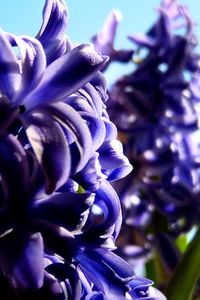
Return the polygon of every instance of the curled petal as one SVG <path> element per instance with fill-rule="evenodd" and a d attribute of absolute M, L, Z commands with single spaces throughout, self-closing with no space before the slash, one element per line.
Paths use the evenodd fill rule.
<path fill-rule="evenodd" d="M 92 138 L 93 150 L 96 151 L 102 144 L 105 138 L 106 130 L 104 122 L 101 119 L 94 116 L 88 113 L 82 112 L 80 113 L 83 119 L 87 121 L 88 127 L 89 127 Z"/>
<path fill-rule="evenodd" d="M 22 121 L 25 127 L 27 136 L 32 146 L 36 156 L 43 170 L 46 180 L 46 192 L 51 193 L 54 189 L 58 188 L 67 181 L 70 171 L 70 157 L 69 148 L 66 139 L 62 130 L 58 124 L 51 118 L 47 115 L 38 112 L 34 112 L 30 115 L 23 115 Z"/>
<path fill-rule="evenodd" d="M 99 155 L 99 160 L 103 170 L 108 177 L 108 181 L 113 181 L 124 177 L 130 173 L 132 169 L 132 167 L 129 162 L 126 156 L 125 157 L 123 153 L 122 144 L 117 140 L 110 140 L 112 141 L 107 141 L 100 147 L 99 151 L 100 157 Z"/>
<path fill-rule="evenodd" d="M 66 4 L 63 0 L 46 0 L 43 12 L 43 22 L 39 32 L 36 37 L 42 44 L 44 48 L 47 58 L 47 63 L 49 64 L 57 58 L 62 55 L 63 55 L 66 49 L 66 39 L 65 34 L 67 23 L 67 18 L 68 12 Z"/>
<path fill-rule="evenodd" d="M 132 268 L 122 259 L 113 253 L 106 249 L 97 249 L 95 250 L 91 250 L 81 251 L 77 253 L 77 260 L 79 261 L 79 265 L 88 279 L 93 283 L 96 289 L 104 294 L 108 300 L 114 299 L 114 297 L 121 299 L 125 299 L 125 294 L 128 289 L 128 285 L 127 284 L 129 280 L 131 280 L 134 275 Z"/>
<path fill-rule="evenodd" d="M 96 192 L 94 204 L 91 208 L 86 225 L 84 233 L 80 236 L 78 238 L 81 242 L 82 245 L 92 244 L 93 246 L 98 247 L 103 244 L 108 243 L 106 247 L 115 248 L 114 244 L 113 242 L 119 233 L 119 230 L 121 226 L 121 208 L 119 199 L 115 191 L 112 187 L 107 181 L 102 181 L 100 188 Z"/>
<path fill-rule="evenodd" d="M 134 299 L 139 300 L 139 299 L 150 300 L 156 300 L 157 298 L 152 297 L 152 291 L 150 288 L 153 283 L 151 280 L 147 279 L 142 277 L 134 276 L 132 280 L 131 280 L 129 284 L 131 288 L 130 292 L 129 290 L 129 295 L 131 295 L 133 300 Z M 158 299 L 162 300 L 160 299 L 164 300 L 164 298 L 158 298 Z M 161 297 L 161 294 L 160 295 Z"/>
<path fill-rule="evenodd" d="M 27 93 L 29 93 L 31 89 L 34 89 L 39 83 L 41 79 L 46 68 L 46 57 L 42 46 L 39 41 L 33 38 L 26 36 L 22 36 L 18 37 L 9 33 L 7 37 L 12 45 L 12 46 L 16 46 L 19 48 L 20 58 L 21 82 L 20 90 L 16 94 L 13 100 L 13 102 L 20 104 Z"/>
<path fill-rule="evenodd" d="M 107 178 L 101 171 L 101 166 L 99 163 L 99 159 L 98 161 L 99 154 L 95 152 L 94 154 L 89 160 L 85 167 L 78 173 L 76 173 L 74 177 L 77 182 L 85 189 L 93 192 L 100 188 L 101 182 Z"/>
<path fill-rule="evenodd" d="M 0 31 L 0 50 L 1 48 L 0 55 L 0 89 L 2 94 L 8 96 L 6 97 L 10 98 L 14 97 L 15 93 L 20 89 L 21 82 L 21 78 L 19 66 L 18 64 L 16 55 L 15 55 L 11 45 L 5 33 L 1 30 Z"/>
<path fill-rule="evenodd" d="M 67 104 L 66 103 L 58 102 L 59 103 L 49 105 L 49 106 L 45 108 L 48 112 L 50 114 L 63 126 L 67 126 L 66 127 L 69 132 L 73 137 L 76 144 L 80 153 L 81 158 L 78 162 L 78 165 L 76 166 L 76 170 L 72 170 L 77 172 L 81 170 L 85 165 L 90 157 L 91 153 L 93 149 L 92 141 L 89 129 L 85 122 L 76 111 Z M 73 159 L 73 152 L 72 154 L 71 153 Z"/>
<path fill-rule="evenodd" d="M 84 97 L 85 97 L 90 105 L 93 109 L 93 113 L 97 114 L 97 116 L 101 116 L 102 114 L 102 110 L 104 106 L 104 104 L 101 97 L 97 91 L 93 86 L 92 84 L 88 83 L 79 91 Z M 95 75 L 92 79 L 96 78 L 96 73 Z"/>

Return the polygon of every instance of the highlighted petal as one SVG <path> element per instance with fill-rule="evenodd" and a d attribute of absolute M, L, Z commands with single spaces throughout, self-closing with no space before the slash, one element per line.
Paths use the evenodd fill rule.
<path fill-rule="evenodd" d="M 67 16 L 68 14 L 67 7 L 64 1 L 60 0 L 46 0 L 45 6 L 43 12 L 43 23 L 36 37 L 42 44 L 45 50 L 46 55 L 48 64 L 49 64 L 60 56 L 63 55 L 66 49 L 66 38 L 65 33 L 67 25 Z"/>
<path fill-rule="evenodd" d="M 0 89 L 2 94 L 7 96 L 8 98 L 12 98 L 15 94 L 18 89 L 19 91 L 21 79 L 19 67 L 16 56 L 15 55 L 11 45 L 5 33 L 1 30 L 0 31 L 0 50 L 1 48 L 0 55 Z"/>
<path fill-rule="evenodd" d="M 37 88 L 33 93 L 28 96 L 26 100 L 27 108 L 31 109 L 30 108 L 42 103 L 43 104 L 57 101 L 62 99 L 68 96 L 82 87 L 88 82 L 90 81 L 97 71 L 99 71 L 104 65 L 107 60 L 107 57 L 103 57 L 96 52 L 91 44 L 86 45 L 80 45 L 56 60 L 51 64 L 47 68 L 42 80 Z"/>

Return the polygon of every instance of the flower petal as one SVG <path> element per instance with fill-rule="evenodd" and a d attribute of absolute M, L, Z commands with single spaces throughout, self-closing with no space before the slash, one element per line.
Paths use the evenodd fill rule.
<path fill-rule="evenodd" d="M 44 51 L 40 42 L 33 38 L 26 36 L 21 36 L 19 37 L 9 33 L 8 32 L 7 36 L 12 46 L 16 46 L 19 48 L 20 60 L 21 80 L 21 84 L 20 89 L 12 101 L 20 104 L 27 93 L 28 93 L 38 85 L 41 79 L 46 68 L 46 59 Z"/>
<path fill-rule="evenodd" d="M 94 200 L 94 194 L 84 193 L 79 194 L 75 193 L 64 193 L 56 193 L 48 198 L 43 200 L 35 201 L 31 209 L 31 213 L 36 217 L 63 227 L 69 230 L 73 230 L 77 229 L 83 225 L 85 217 L 87 215 L 89 207 L 91 206 Z"/>
<path fill-rule="evenodd" d="M 19 67 L 16 56 L 15 55 L 11 45 L 5 33 L 1 30 L 0 31 L 0 50 L 1 48 L 0 55 L 0 89 L 2 94 L 7 96 L 8 98 L 12 98 L 20 87 L 21 79 Z"/>
<path fill-rule="evenodd" d="M 66 126 L 68 131 L 72 134 L 75 142 L 77 146 L 80 153 L 81 159 L 77 162 L 76 163 L 76 170 L 73 169 L 73 172 L 77 172 L 79 171 L 84 167 L 91 155 L 91 151 L 93 151 L 92 139 L 91 138 L 90 132 L 86 123 L 80 116 L 76 111 L 67 104 L 62 102 L 57 102 L 59 103 L 49 105 L 48 107 L 45 107 L 46 111 L 54 118 L 60 123 L 60 125 Z M 73 151 L 71 154 L 73 161 Z"/>
<path fill-rule="evenodd" d="M 14 197 L 15 199 L 21 196 L 25 190 L 28 179 L 29 171 L 28 162 L 25 151 L 21 145 L 12 134 L 1 137 L 0 142 L 0 165 L 1 179 L 3 187 L 4 192 L 7 198 L 11 198 Z"/>
<path fill-rule="evenodd" d="M 24 235 L 20 232 L 20 234 L 12 232 L 3 238 L 0 239 L 0 264 L 3 271 L 13 287 L 20 290 L 32 289 L 36 289 L 41 287 L 43 283 L 44 264 L 43 263 L 43 243 L 41 235 L 39 233 Z"/>
<path fill-rule="evenodd" d="M 94 285 L 97 290 L 103 293 L 106 297 L 106 299 L 111 300 L 115 298 L 121 299 L 125 299 L 125 293 L 128 288 L 127 282 L 134 276 L 134 273 L 131 266 L 127 264 L 124 260 L 118 257 L 118 256 L 106 249 L 98 249 L 94 250 L 79 251 L 77 254 L 77 259 L 79 262 L 79 266 L 83 271 L 85 275 Z"/>
<path fill-rule="evenodd" d="M 34 106 L 41 103 L 43 104 L 57 101 L 66 97 L 76 91 L 87 83 L 93 77 L 96 72 L 100 70 L 105 63 L 107 58 L 100 56 L 94 49 L 92 45 L 88 44 L 89 45 L 81 45 L 73 49 L 68 53 L 67 53 L 56 60 L 48 66 L 42 80 L 36 90 L 31 93 L 26 99 L 26 105 L 29 109 Z"/>
<path fill-rule="evenodd" d="M 102 144 L 105 138 L 106 130 L 105 125 L 101 118 L 98 118 L 90 114 L 85 112 L 81 112 L 80 114 L 83 119 L 87 121 L 87 124 L 90 130 L 91 136 L 92 136 L 92 140 L 93 150 L 96 151 Z"/>
<path fill-rule="evenodd" d="M 49 116 L 39 112 L 32 112 L 32 114 L 26 114 L 21 118 L 25 128 L 27 136 L 32 146 L 36 156 L 43 170 L 46 180 L 46 192 L 51 193 L 54 189 L 58 188 L 67 181 L 70 171 L 70 157 L 69 148 L 67 144 L 67 141 L 62 130 L 58 124 L 51 118 Z"/>
<path fill-rule="evenodd" d="M 129 162 L 127 158 L 123 153 L 122 144 L 117 140 L 110 140 L 112 141 L 107 141 L 102 145 L 98 151 L 100 155 L 99 158 L 100 163 L 102 167 L 103 172 L 108 176 L 108 181 L 113 181 L 124 177 L 130 173 L 132 169 L 132 167 Z"/>
<path fill-rule="evenodd" d="M 68 10 L 66 5 L 63 0 L 46 0 L 46 2 L 43 11 L 43 22 L 41 27 L 36 37 L 42 44 L 44 48 L 47 58 L 47 63 L 48 65 L 53 61 L 62 55 L 63 55 L 66 49 L 66 40 L 65 33 L 67 25 L 67 20 Z"/>

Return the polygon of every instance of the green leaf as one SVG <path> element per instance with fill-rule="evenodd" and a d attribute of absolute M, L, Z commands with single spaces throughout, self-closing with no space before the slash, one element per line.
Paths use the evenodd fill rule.
<path fill-rule="evenodd" d="M 146 263 L 145 268 L 146 272 L 145 276 L 150 279 L 154 281 L 155 283 L 157 280 L 155 268 L 155 263 L 153 258 L 152 258 Z"/>
<path fill-rule="evenodd" d="M 181 234 L 181 236 L 180 234 L 176 240 L 176 244 L 182 254 L 186 249 L 188 244 L 188 239 L 186 234 Z"/>
<path fill-rule="evenodd" d="M 175 300 L 179 299 L 184 300 L 191 300 L 194 291 L 196 286 L 196 283 L 199 277 L 200 273 L 200 228 L 194 237 L 191 241 L 182 257 L 180 262 L 176 268 L 170 280 L 166 289 L 165 294 L 168 300 Z"/>

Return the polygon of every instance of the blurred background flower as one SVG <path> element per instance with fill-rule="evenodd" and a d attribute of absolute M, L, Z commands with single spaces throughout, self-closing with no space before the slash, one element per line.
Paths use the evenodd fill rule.
<path fill-rule="evenodd" d="M 146 271 L 147 273 L 152 256 L 155 265 L 160 268 L 157 283 L 164 287 L 181 258 L 181 253 L 184 244 L 178 245 L 178 239 L 185 237 L 185 247 L 189 241 L 187 235 L 199 225 L 199 195 L 200 189 L 199 166 L 199 78 L 200 56 L 198 50 L 198 39 L 196 33 L 196 24 L 186 6 L 178 1 L 161 1 L 161 5 L 157 7 L 157 20 L 146 32 L 129 34 L 128 38 L 133 44 L 133 57 L 123 61 L 126 65 L 129 60 L 127 71 L 131 64 L 133 69 L 126 73 L 118 76 L 109 89 L 110 102 L 108 102 L 108 109 L 111 119 L 117 125 L 119 137 L 123 144 L 124 150 L 133 167 L 133 171 L 122 181 L 114 185 L 120 196 L 123 208 L 123 222 L 121 234 L 118 240 L 119 245 L 118 250 L 134 264 L 147 260 Z M 117 59 L 122 62 L 121 56 L 122 50 L 116 50 L 115 38 L 119 22 L 118 11 L 112 10 L 108 16 L 102 28 L 92 39 L 96 48 L 103 53 L 111 53 L 107 68 Z"/>

